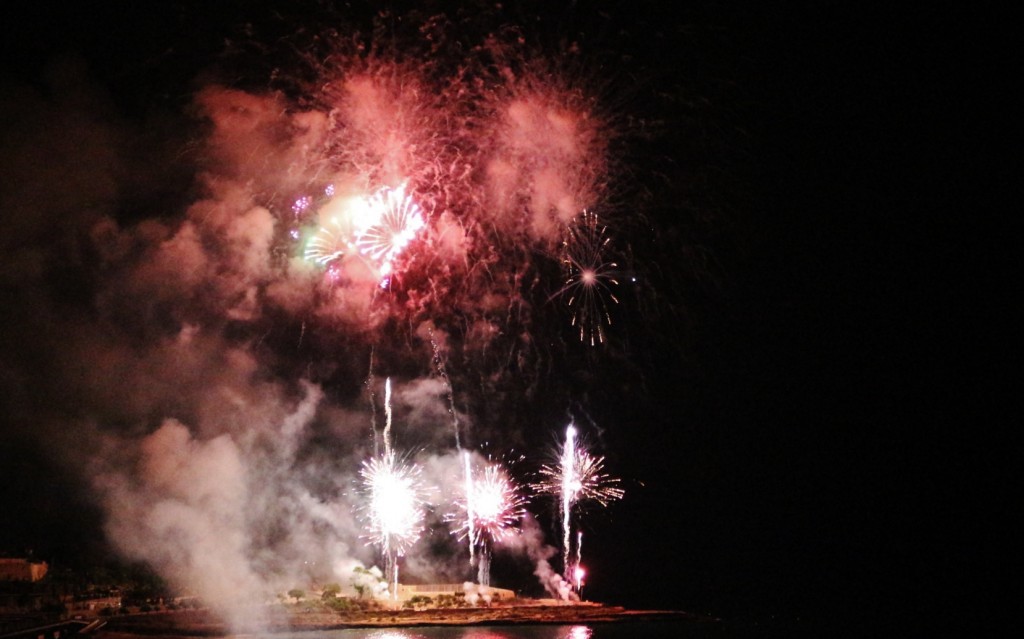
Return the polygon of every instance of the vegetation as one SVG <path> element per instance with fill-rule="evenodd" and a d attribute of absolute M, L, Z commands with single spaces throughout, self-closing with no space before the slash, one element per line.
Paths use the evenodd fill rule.
<path fill-rule="evenodd" d="M 324 605 L 329 609 L 339 613 L 344 613 L 353 612 L 359 610 L 360 608 L 354 601 L 346 597 L 337 597 L 337 598 L 326 600 Z"/>
<path fill-rule="evenodd" d="M 441 594 L 436 597 L 436 608 L 457 608 L 466 607 L 465 594 L 461 592 L 457 592 L 452 594 Z"/>
<path fill-rule="evenodd" d="M 407 609 L 423 610 L 424 609 L 431 606 L 434 602 L 433 597 L 422 595 L 416 595 L 404 602 L 403 607 Z"/>

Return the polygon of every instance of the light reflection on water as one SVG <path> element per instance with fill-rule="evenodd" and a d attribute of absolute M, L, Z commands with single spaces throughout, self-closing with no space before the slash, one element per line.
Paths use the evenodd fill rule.
<path fill-rule="evenodd" d="M 582 625 L 578 625 L 570 628 L 567 639 L 591 639 L 594 630 L 588 626 Z"/>
<path fill-rule="evenodd" d="M 594 629 L 585 625 L 518 625 L 504 626 L 436 626 L 409 628 L 349 629 L 298 633 L 282 633 L 269 636 L 275 639 L 593 639 Z"/>
<path fill-rule="evenodd" d="M 425 626 L 406 628 L 373 628 L 277 633 L 259 638 L 250 636 L 243 639 L 632 639 L 637 636 L 651 639 L 674 639 L 684 634 L 692 638 L 718 636 L 704 633 L 714 628 L 701 629 L 690 626 L 685 627 L 675 623 L 626 623 L 587 625 L 583 624 L 569 625 L 517 624 L 489 626 Z"/>
<path fill-rule="evenodd" d="M 426 639 L 424 635 L 405 629 L 384 629 L 382 630 L 369 630 L 363 637 L 366 639 Z"/>

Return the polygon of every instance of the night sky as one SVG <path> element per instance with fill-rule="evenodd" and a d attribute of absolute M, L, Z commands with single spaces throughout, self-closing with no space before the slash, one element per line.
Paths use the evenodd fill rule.
<path fill-rule="evenodd" d="M 999 21 L 944 2 L 918 12 L 823 9 L 816 3 L 733 12 L 717 3 L 573 3 L 558 11 L 533 2 L 446 11 L 466 43 L 510 24 L 611 113 L 606 215 L 624 273 L 606 343 L 590 348 L 547 305 L 537 304 L 523 356 L 502 370 L 510 381 L 472 387 L 486 364 L 448 359 L 457 404 L 471 417 L 468 440 L 523 453 L 550 449 L 571 414 L 627 492 L 623 500 L 583 516 L 586 598 L 638 608 L 674 608 L 752 622 L 882 628 L 945 616 L 988 624 L 978 611 L 1021 590 L 995 588 L 1009 573 L 1007 517 L 1016 508 L 1006 495 L 1020 455 L 1005 399 L 1012 391 L 1009 301 L 1010 233 L 992 233 L 1010 168 L 993 160 L 1008 141 L 993 123 L 1005 99 Z M 106 514 L 91 477 L 110 473 L 111 433 L 138 441 L 171 416 L 193 426 L 208 416 L 202 404 L 155 397 L 115 411 L 120 383 L 85 382 L 104 364 L 133 370 L 88 340 L 123 340 L 150 367 L 160 363 L 148 348 L 177 322 L 176 298 L 163 299 L 141 320 L 141 261 L 147 220 L 174 230 L 202 191 L 197 176 L 218 161 L 196 149 L 206 133 L 192 96 L 214 82 L 258 94 L 289 68 L 288 46 L 313 32 L 366 30 L 376 12 L 359 3 L 267 2 L 86 3 L 67 9 L 34 2 L 21 18 L 5 7 L 0 48 L 0 223 L 4 224 L 0 288 L 0 550 L 75 567 L 112 552 L 102 533 Z M 331 438 L 350 431 L 369 337 L 310 321 L 308 342 L 295 343 L 299 322 L 279 308 L 256 320 L 209 321 L 207 299 L 190 298 L 184 315 L 218 333 L 216 339 L 290 353 L 261 361 L 257 376 L 277 381 L 308 374 L 326 390 L 300 461 L 319 462 L 318 450 L 357 455 Z M 94 225 L 111 218 L 134 243 L 118 256 L 140 271 L 116 270 Z M 424 16 L 445 13 L 446 2 L 413 11 L 399 2 L 384 23 L 399 43 Z M 409 379 L 431 373 L 429 359 L 418 369 L 382 348 L 381 360 Z M 535 507 L 550 544 L 559 542 L 550 507 Z M 494 580 L 524 568 L 499 553 Z M 183 380 L 182 394 L 203 392 L 202 375 Z M 39 214 L 25 198 L 49 191 Z M 323 477 L 303 481 L 330 494 Z"/>

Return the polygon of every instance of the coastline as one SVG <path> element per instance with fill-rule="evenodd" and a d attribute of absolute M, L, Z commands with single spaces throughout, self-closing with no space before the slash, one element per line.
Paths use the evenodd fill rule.
<path fill-rule="evenodd" d="M 291 611 L 283 618 L 278 618 L 259 630 L 269 633 L 342 630 L 346 629 L 398 627 L 600 623 L 667 621 L 690 621 L 701 624 L 714 624 L 720 620 L 678 611 L 644 610 L 628 610 L 622 607 L 597 604 L 576 605 L 508 605 L 480 608 L 435 609 L 427 610 L 376 610 L 342 614 L 319 611 Z M 111 618 L 106 625 L 92 635 L 98 639 L 130 639 L 134 637 L 160 637 L 166 639 L 197 637 L 226 637 L 234 635 L 235 631 L 206 611 L 183 611 L 140 614 Z"/>

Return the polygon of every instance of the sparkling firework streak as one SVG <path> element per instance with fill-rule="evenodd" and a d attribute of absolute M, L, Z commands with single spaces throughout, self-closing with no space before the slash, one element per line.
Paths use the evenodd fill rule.
<path fill-rule="evenodd" d="M 566 430 L 565 441 L 561 449 L 557 466 L 545 465 L 540 468 L 541 481 L 531 486 L 539 494 L 550 494 L 559 496 L 563 533 L 563 567 L 567 581 L 573 581 L 570 558 L 571 548 L 572 513 L 577 504 L 590 501 L 605 507 L 612 501 L 621 499 L 625 493 L 618 485 L 621 481 L 603 473 L 604 458 L 591 456 L 577 439 L 577 430 L 571 423 Z"/>
<path fill-rule="evenodd" d="M 304 255 L 305 259 L 327 268 L 342 257 L 352 246 L 349 237 L 349 233 L 336 218 L 324 225 L 317 232 L 307 243 Z"/>
<path fill-rule="evenodd" d="M 380 547 L 387 561 L 387 572 L 393 586 L 391 590 L 393 597 L 397 592 L 397 561 L 417 540 L 422 533 L 424 520 L 424 499 L 419 467 L 399 460 L 392 451 L 388 451 L 383 456 L 374 458 L 363 463 L 360 473 L 368 502 L 366 513 L 368 538 Z"/>
<path fill-rule="evenodd" d="M 470 454 L 467 450 L 463 455 L 464 462 L 465 498 L 464 502 L 466 535 L 469 541 L 470 564 L 473 564 L 476 544 L 474 542 L 476 537 L 474 519 L 473 496 L 473 483 Z"/>
<path fill-rule="evenodd" d="M 577 594 L 581 592 L 583 578 L 585 575 L 585 571 L 582 567 L 581 563 L 582 559 L 582 531 L 577 531 L 576 552 L 575 561 L 571 573 L 573 576 L 573 581 Z"/>
<path fill-rule="evenodd" d="M 494 542 L 500 541 L 510 534 L 525 512 L 526 499 L 504 469 L 496 464 L 489 464 L 479 473 L 466 481 L 466 494 L 460 505 L 459 526 L 454 532 L 462 539 L 469 540 L 471 547 L 482 548 Z"/>
<path fill-rule="evenodd" d="M 371 540 L 382 548 L 385 553 L 393 552 L 401 556 L 421 535 L 424 516 L 422 508 L 424 502 L 422 495 L 423 489 L 418 466 L 401 462 L 392 452 L 364 462 L 360 472 L 369 499 L 368 516 L 368 530 Z"/>
<path fill-rule="evenodd" d="M 391 381 L 389 376 L 385 382 L 385 424 L 383 436 L 385 455 L 389 456 L 393 456 L 393 451 L 391 445 L 391 430 L 393 417 L 391 399 Z"/>
<path fill-rule="evenodd" d="M 617 263 L 605 261 L 605 253 L 611 238 L 605 237 L 606 227 L 599 225 L 597 214 L 584 210 L 567 229 L 562 246 L 562 261 L 566 276 L 565 285 L 554 295 L 568 298 L 568 305 L 572 313 L 572 325 L 578 329 L 581 342 L 589 342 L 591 346 L 605 342 L 605 325 L 611 325 L 611 316 L 608 309 L 608 299 L 613 303 L 619 303 L 611 288 L 619 284 L 615 277 Z"/>
<path fill-rule="evenodd" d="M 405 249 L 425 223 L 421 209 L 405 192 L 404 184 L 395 189 L 383 189 L 374 194 L 369 200 L 369 209 L 373 223 L 360 233 L 356 241 L 361 253 L 382 264 L 382 271 Z M 389 265 L 386 274 L 391 270 Z"/>
<path fill-rule="evenodd" d="M 347 203 L 340 216 L 335 216 L 325 223 L 307 243 L 304 253 L 304 258 L 325 267 L 333 267 L 345 254 L 356 253 L 374 267 L 381 278 L 381 285 L 386 286 L 393 271 L 396 260 L 426 224 L 421 208 L 405 191 L 405 184 L 395 188 L 382 188 L 368 198 L 356 198 Z"/>

